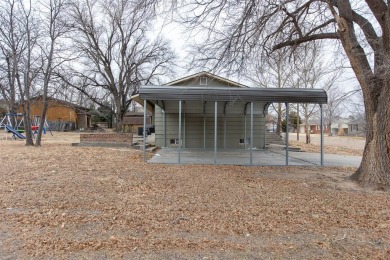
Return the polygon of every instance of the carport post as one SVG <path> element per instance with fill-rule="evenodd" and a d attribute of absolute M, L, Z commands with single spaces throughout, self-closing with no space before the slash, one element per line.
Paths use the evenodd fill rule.
<path fill-rule="evenodd" d="M 285 137 L 286 145 L 286 165 L 289 165 L 289 157 L 288 159 L 289 155 L 289 103 L 285 103 L 286 107 L 286 133 Z"/>
<path fill-rule="evenodd" d="M 321 126 L 320 124 L 321 138 L 321 166 L 325 165 L 324 164 L 324 141 L 323 124 L 323 108 L 322 104 L 319 104 L 320 108 L 320 122 Z M 328 130 L 329 132 L 329 129 Z"/>
<path fill-rule="evenodd" d="M 251 102 L 250 113 L 250 165 L 253 165 L 253 109 L 254 111 L 253 106 L 253 102 Z"/>
<path fill-rule="evenodd" d="M 184 108 L 183 115 L 183 121 L 184 119 L 183 125 L 184 123 L 183 128 L 183 148 L 187 147 L 186 146 L 186 142 L 185 144 L 186 140 L 186 103 L 184 100 L 183 104 Z"/>
<path fill-rule="evenodd" d="M 215 101 L 215 108 L 214 125 L 214 164 L 218 163 L 217 162 L 217 121 L 218 103 L 219 102 Z"/>
<path fill-rule="evenodd" d="M 180 165 L 181 161 L 181 127 L 182 123 L 181 120 L 182 106 L 182 102 L 180 99 L 179 104 L 179 118 L 178 139 L 178 162 Z"/>
<path fill-rule="evenodd" d="M 206 147 L 206 101 L 204 101 L 203 106 L 203 144 L 205 150 Z"/>
<path fill-rule="evenodd" d="M 224 107 L 224 149 L 226 149 L 226 111 Z M 226 108 L 226 105 L 225 106 Z"/>
<path fill-rule="evenodd" d="M 147 101 L 145 98 L 144 103 L 144 113 L 143 130 L 143 159 L 145 163 L 146 161 L 146 122 L 147 106 Z"/>
<path fill-rule="evenodd" d="M 162 110 L 163 116 L 163 129 L 164 143 L 164 147 L 167 147 L 166 138 L 166 116 L 165 109 Z"/>
<path fill-rule="evenodd" d="M 247 127 L 246 129 L 247 121 L 246 123 L 247 119 L 246 111 L 243 113 L 245 113 L 244 116 L 244 149 L 246 149 L 247 137 Z"/>

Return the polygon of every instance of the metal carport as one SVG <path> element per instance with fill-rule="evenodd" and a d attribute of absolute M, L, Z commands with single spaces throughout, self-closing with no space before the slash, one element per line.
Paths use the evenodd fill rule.
<path fill-rule="evenodd" d="M 319 104 L 320 108 L 321 126 L 321 165 L 323 165 L 323 110 L 322 105 L 327 103 L 327 95 L 324 90 L 316 89 L 306 89 L 286 88 L 282 89 L 268 88 L 248 88 L 226 87 L 205 87 L 199 86 L 195 87 L 183 86 L 141 86 L 139 92 L 138 98 L 143 100 L 144 110 L 144 130 L 146 127 L 146 111 L 148 106 L 152 103 L 163 107 L 164 101 L 177 101 L 179 104 L 179 126 L 178 136 L 179 142 L 178 149 L 178 163 L 180 163 L 181 143 L 181 123 L 182 101 L 201 101 L 214 102 L 214 120 L 215 124 L 214 129 L 214 163 L 217 164 L 217 106 L 218 102 L 232 102 L 236 100 L 247 102 L 250 106 L 251 113 L 250 124 L 250 163 L 252 166 L 253 132 L 253 102 L 260 101 L 271 103 L 274 102 L 285 103 L 286 107 L 286 121 L 288 121 L 289 111 L 289 103 L 308 103 Z M 286 165 L 288 165 L 288 134 L 286 136 Z M 145 151 L 145 144 L 143 150 L 144 161 L 146 160 Z M 144 144 L 146 140 L 145 131 L 144 132 Z M 288 133 L 288 123 L 286 131 Z"/>

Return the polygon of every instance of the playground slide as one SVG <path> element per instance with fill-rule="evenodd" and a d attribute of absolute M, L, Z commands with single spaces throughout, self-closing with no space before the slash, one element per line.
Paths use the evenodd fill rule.
<path fill-rule="evenodd" d="M 18 132 L 12 127 L 9 125 L 4 126 L 6 127 L 6 129 L 12 133 L 13 133 L 14 136 L 16 136 L 21 139 L 25 139 L 25 136 Z"/>

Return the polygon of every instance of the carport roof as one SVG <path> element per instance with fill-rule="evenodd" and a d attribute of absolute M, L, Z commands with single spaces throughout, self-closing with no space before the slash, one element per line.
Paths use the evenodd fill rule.
<path fill-rule="evenodd" d="M 212 87 L 208 86 L 204 87 L 174 86 L 141 86 L 139 92 L 139 98 L 143 100 L 158 101 L 156 100 L 177 101 L 221 101 L 223 102 L 236 101 L 240 100 L 246 102 L 262 101 L 269 102 L 302 103 L 316 103 L 323 104 L 327 103 L 327 95 L 325 91 L 321 89 L 274 88 L 249 88 L 227 87 Z"/>

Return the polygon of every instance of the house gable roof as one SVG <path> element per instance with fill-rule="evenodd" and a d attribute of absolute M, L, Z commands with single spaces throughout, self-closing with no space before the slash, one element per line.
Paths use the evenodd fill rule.
<path fill-rule="evenodd" d="M 212 86 L 216 83 L 218 83 L 218 85 L 221 85 L 229 87 L 241 87 L 248 88 L 248 86 L 239 83 L 219 76 L 205 71 L 203 71 L 198 73 L 181 78 L 164 84 L 164 86 L 187 85 L 193 85 L 191 86 L 197 85 L 201 77 L 207 77 L 209 81 L 209 82 L 213 82 L 210 84 L 206 84 Z"/>

